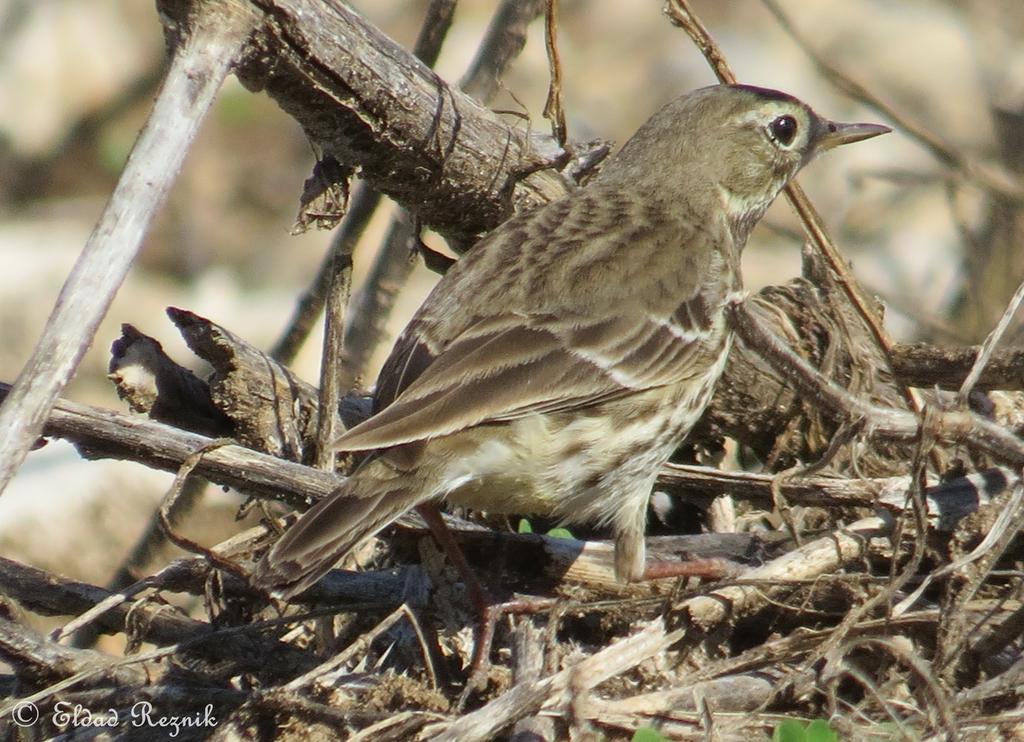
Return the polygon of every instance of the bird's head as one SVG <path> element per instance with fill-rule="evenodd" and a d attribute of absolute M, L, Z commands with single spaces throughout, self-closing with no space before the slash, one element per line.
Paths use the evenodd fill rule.
<path fill-rule="evenodd" d="M 604 183 L 641 184 L 668 201 L 684 198 L 692 209 L 723 208 L 741 240 L 784 186 L 808 162 L 823 151 L 890 132 L 889 127 L 867 123 L 837 123 L 821 117 L 800 100 L 779 91 L 744 85 L 717 85 L 696 90 L 669 103 L 649 119 L 604 168 L 598 179 Z"/>

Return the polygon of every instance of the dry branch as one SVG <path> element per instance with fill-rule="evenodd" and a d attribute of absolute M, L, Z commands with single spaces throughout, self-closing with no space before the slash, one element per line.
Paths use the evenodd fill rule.
<path fill-rule="evenodd" d="M 0 411 L 0 489 L 1 493 L 41 431 L 50 410 L 77 367 L 135 257 L 150 224 L 170 188 L 201 121 L 242 46 L 254 20 L 250 8 L 229 3 L 199 2 L 179 21 L 193 25 L 192 33 L 176 51 L 152 113 L 133 149 L 113 195 L 61 291 L 44 332 Z"/>
<path fill-rule="evenodd" d="M 153 693 L 181 691 L 156 671 L 187 656 L 195 673 L 246 706 L 222 729 L 242 735 L 286 721 L 312 720 L 335 727 L 361 725 L 361 738 L 440 733 L 439 739 L 485 739 L 530 716 L 543 734 L 555 734 L 554 717 L 570 717 L 581 728 L 590 720 L 626 730 L 660 712 L 683 729 L 689 718 L 708 722 L 714 709 L 750 709 L 776 690 L 752 669 L 802 658 L 798 696 L 811 705 L 852 661 L 853 636 L 865 647 L 881 646 L 874 635 L 908 628 L 907 614 L 875 622 L 869 616 L 918 575 L 925 543 L 924 513 L 911 524 L 916 479 L 889 476 L 934 438 L 974 448 L 1020 469 L 1024 445 L 1008 428 L 965 411 L 927 411 L 923 420 L 900 409 L 900 385 L 928 384 L 936 364 L 947 374 L 935 382 L 958 387 L 974 361 L 932 356 L 924 367 L 900 367 L 900 355 L 876 325 L 866 330 L 836 307 L 836 279 L 812 265 L 809 280 L 769 289 L 751 304 L 732 307 L 731 317 L 742 339 L 703 431 L 709 441 L 727 434 L 747 444 L 777 468 L 833 452 L 838 433 L 861 433 L 871 444 L 872 459 L 842 461 L 838 470 L 869 471 L 875 478 L 802 477 L 788 478 L 667 466 L 657 484 L 696 502 L 723 493 L 758 504 L 827 505 L 860 518 L 843 528 L 831 514 L 821 537 L 777 557 L 789 534 L 722 534 L 649 540 L 652 552 L 707 554 L 709 542 L 734 563 L 757 562 L 726 585 L 645 601 L 646 618 L 664 608 L 668 621 L 644 621 L 632 596 L 662 596 L 681 587 L 666 583 L 626 588 L 613 583 L 609 544 L 465 529 L 459 538 L 481 563 L 503 568 L 499 584 L 525 584 L 580 599 L 576 581 L 619 606 L 619 632 L 633 635 L 609 645 L 613 613 L 601 615 L 601 631 L 572 631 L 576 656 L 553 653 L 547 670 L 521 645 L 514 685 L 476 711 L 422 730 L 436 712 L 392 713 L 423 699 L 397 695 L 376 718 L 354 704 L 372 695 L 341 681 L 330 698 L 309 698 L 356 662 L 383 695 L 389 677 L 371 664 L 399 667 L 398 617 L 415 615 L 405 607 L 380 622 L 382 605 L 433 606 L 430 580 L 420 568 L 331 573 L 302 601 L 360 606 L 373 628 L 348 639 L 340 654 L 325 662 L 309 649 L 333 641 L 322 622 L 315 637 L 297 625 L 282 641 L 255 632 L 314 617 L 310 614 L 221 630 L 138 597 L 144 588 L 206 594 L 217 574 L 218 598 L 257 612 L 265 603 L 237 578 L 210 568 L 210 562 L 242 568 L 266 540 L 267 529 L 256 529 L 198 559 L 185 560 L 118 595 L 0 560 L 0 585 L 24 607 L 40 613 L 81 614 L 73 626 L 91 625 L 160 643 L 158 651 L 119 663 L 48 642 L 6 621 L 0 623 L 0 651 L 27 680 L 62 679 L 43 695 L 101 676 Z M 510 126 L 459 92 L 340 3 L 309 0 L 229 0 L 225 5 L 256 21 L 238 74 L 251 87 L 265 89 L 301 123 L 324 159 L 340 163 L 338 179 L 357 166 L 368 183 L 400 201 L 463 248 L 510 213 L 564 193 L 570 181 L 544 168 L 562 152 L 552 142 Z M 192 431 L 59 401 L 46 422 L 45 433 L 72 439 L 87 456 L 115 456 L 174 471 L 206 449 L 195 471 L 219 483 L 302 507 L 339 486 L 344 478 L 302 464 L 317 437 L 321 452 L 334 418 L 314 432 L 318 392 L 271 358 L 206 319 L 177 309 L 171 313 L 196 352 L 214 362 L 215 376 L 208 386 L 181 370 L 149 339 L 129 329 L 116 368 L 135 406 Z M 976 665 L 996 677 L 951 697 L 907 649 L 892 652 L 942 705 L 926 717 L 933 726 L 950 721 L 952 703 L 1008 703 L 1021 670 L 1012 660 L 986 664 L 977 655 L 989 650 L 1013 655 L 1023 611 L 1016 602 L 1002 610 L 995 634 L 967 642 L 965 626 L 987 610 L 975 607 L 981 587 L 997 592 L 1017 577 L 993 573 L 997 559 L 1009 561 L 1020 513 L 1007 513 L 992 537 L 926 578 L 959 613 L 932 648 L 951 656 L 944 681 L 954 685 Z M 1020 482 L 1014 470 L 993 468 L 922 492 L 940 529 L 957 529 L 957 538 L 972 538 L 985 529 L 961 519 Z M 701 652 L 728 651 L 740 619 L 814 616 L 828 629 L 785 637 L 714 662 Z M 794 592 L 818 581 L 868 586 L 842 622 Z M 876 536 L 896 578 L 877 590 L 877 580 L 824 580 L 846 566 L 864 564 Z M 200 0 L 160 0 L 174 38 L 198 39 L 193 9 L 212 6 Z M 993 356 L 979 384 L 1020 387 L 1015 350 Z M 446 659 L 431 649 L 441 632 L 413 621 L 431 680 L 444 677 Z M 633 689 L 653 674 L 649 666 L 678 659 L 697 665 L 699 672 L 660 675 L 658 688 Z M 405 519 L 391 542 L 400 558 L 422 532 Z M 233 434 L 262 453 L 229 443 L 215 447 L 208 435 Z M 840 279 L 866 319 L 873 311 L 842 275 Z M 911 526 L 917 527 L 911 561 L 900 562 Z M 259 689 L 243 693 L 233 690 L 240 672 Z M 816 679 L 810 663 L 824 657 L 828 671 Z M 891 350 L 895 381 L 880 373 Z M 707 42 L 706 51 L 724 69 L 721 51 Z M 580 613 L 599 613 L 592 604 L 574 603 Z M 558 618 L 549 617 L 549 637 L 559 630 Z M 430 7 L 451 11 L 451 2 L 439 0 Z M 811 234 L 827 243 L 810 217 Z"/>
<path fill-rule="evenodd" d="M 233 0 L 262 11 L 262 23 L 251 43 L 251 52 L 235 72 L 251 90 L 264 90 L 299 122 L 319 152 L 360 169 L 360 176 L 376 189 L 411 209 L 419 219 L 445 235 L 456 245 L 470 246 L 478 235 L 496 226 L 514 209 L 529 208 L 564 193 L 567 181 L 544 166 L 558 151 L 550 142 L 510 125 L 434 74 L 428 66 L 369 24 L 347 5 L 306 0 Z M 158 4 L 171 20 L 181 23 L 191 3 L 184 0 L 164 0 Z"/>
<path fill-rule="evenodd" d="M 36 568 L 0 558 L 0 580 L 6 596 L 16 601 L 25 609 L 44 616 L 78 616 L 117 595 L 92 585 L 52 575 Z M 212 631 L 211 625 L 188 617 L 160 600 L 137 599 L 117 602 L 97 617 L 92 624 L 105 633 L 127 633 L 136 646 L 143 641 L 165 646 L 200 639 Z M 244 672 L 260 668 L 264 662 L 273 661 L 283 674 L 310 667 L 313 660 L 304 652 L 286 643 L 266 638 L 254 632 L 252 636 L 223 636 L 214 641 L 196 644 L 192 651 L 193 660 L 207 662 L 210 670 Z M 209 577 L 209 569 L 199 560 L 183 560 L 162 571 L 160 575 L 146 581 L 150 589 L 203 593 L 203 584 Z M 255 595 L 236 580 L 231 592 L 236 595 Z M 255 647 L 259 649 L 259 655 L 252 654 Z"/>
<path fill-rule="evenodd" d="M 116 458 L 130 460 L 167 471 L 176 471 L 194 452 L 212 444 L 212 439 L 136 416 L 60 400 L 55 407 L 44 431 L 45 435 L 64 438 L 74 443 L 87 458 Z M 195 469 L 197 473 L 220 485 L 233 487 L 248 494 L 278 499 L 301 508 L 333 491 L 345 481 L 344 477 L 285 460 L 238 445 L 225 445 L 208 451 Z M 891 510 L 903 508 L 900 501 L 909 480 L 905 477 L 859 480 L 823 477 L 809 477 L 781 482 L 778 490 L 793 504 L 863 507 L 883 506 Z M 701 502 L 723 494 L 759 503 L 772 501 L 773 476 L 739 472 L 723 472 L 712 468 L 669 465 L 660 474 L 657 487 Z M 962 478 L 929 490 L 928 494 L 943 528 L 950 528 L 955 521 L 1008 488 L 1016 476 L 1005 470 L 993 470 Z M 0 399 L 10 387 L 0 383 Z M 898 412 L 881 410 L 885 416 L 894 414 L 900 419 Z"/>
<path fill-rule="evenodd" d="M 100 675 L 119 685 L 135 686 L 146 682 L 145 672 L 141 668 L 129 667 L 118 667 L 116 660 L 99 652 L 69 648 L 48 640 L 27 628 L 0 616 L 0 658 L 20 668 L 23 678 L 45 683 L 81 674 Z M 0 708 L 0 717 L 8 712 L 9 708 Z"/>
<path fill-rule="evenodd" d="M 625 729 L 632 729 L 649 724 L 653 721 L 664 722 L 666 718 L 690 717 L 691 724 L 695 712 L 701 711 L 702 704 L 707 703 L 712 711 L 730 713 L 751 712 L 756 710 L 769 700 L 774 689 L 774 680 L 766 673 L 734 675 L 690 684 L 679 687 L 618 699 L 606 699 L 590 698 L 583 708 L 588 717 L 604 725 L 613 725 Z"/>
<path fill-rule="evenodd" d="M 891 526 L 881 519 L 870 517 L 760 567 L 749 570 L 739 576 L 743 584 L 723 587 L 708 594 L 687 599 L 674 607 L 674 611 L 688 619 L 684 627 L 669 630 L 660 620 L 652 623 L 628 638 L 607 647 L 546 678 L 521 683 L 484 707 L 462 717 L 432 740 L 489 740 L 503 728 L 544 708 L 562 710 L 605 681 L 628 671 L 650 658 L 663 653 L 684 639 L 694 643 L 726 621 L 762 608 L 772 594 L 790 590 L 788 582 L 812 579 L 819 575 L 833 572 L 845 562 L 864 557 L 868 537 L 886 532 Z"/>
<path fill-rule="evenodd" d="M 138 417 L 59 400 L 44 427 L 43 435 L 64 438 L 73 442 L 85 458 L 112 458 L 136 461 L 150 467 L 167 471 L 176 471 L 192 454 L 213 442 L 210 438 L 176 429 L 170 426 Z M 238 445 L 227 445 L 208 452 L 196 472 L 219 484 L 237 488 L 247 493 L 277 498 L 301 508 L 308 505 L 309 499 L 325 496 L 344 480 L 335 475 L 254 451 Z M 0 384 L 0 393 L 6 394 L 10 386 Z"/>
<path fill-rule="evenodd" d="M 309 461 L 315 446 L 318 396 L 316 388 L 300 379 L 288 368 L 224 328 L 204 318 L 184 310 L 169 307 L 168 314 L 180 331 L 190 349 L 213 366 L 214 371 L 209 381 L 212 400 L 233 423 L 233 434 L 243 445 L 294 461 Z"/>
<path fill-rule="evenodd" d="M 865 424 L 870 433 L 881 438 L 902 441 L 914 441 L 921 435 L 922 424 L 915 415 L 897 410 L 870 405 L 825 379 L 806 361 L 794 353 L 739 302 L 730 307 L 730 319 L 737 334 L 780 374 L 789 380 L 802 397 L 815 400 L 835 414 Z M 1024 465 L 1024 442 L 1004 427 L 967 411 L 936 412 L 932 416 L 929 432 L 941 440 L 953 443 L 964 443 L 983 451 L 996 459 L 1017 467 Z"/>
<path fill-rule="evenodd" d="M 682 630 L 667 632 L 661 621 L 656 621 L 627 639 L 623 639 L 553 675 L 537 680 L 524 682 L 478 710 L 463 716 L 432 738 L 436 742 L 469 742 L 475 740 L 488 740 L 505 727 L 521 719 L 534 714 L 545 706 L 564 706 L 570 702 L 573 695 L 588 691 L 595 686 L 634 667 L 648 658 L 665 650 L 684 635 Z"/>
<path fill-rule="evenodd" d="M 970 370 L 978 354 L 979 347 L 945 347 L 924 343 L 897 345 L 894 349 L 894 371 L 905 383 L 920 387 L 937 387 L 952 391 L 959 389 Z M 1024 347 L 995 351 L 974 387 L 980 390 L 1024 390 Z"/>
<path fill-rule="evenodd" d="M 147 414 L 153 419 L 181 429 L 214 437 L 231 435 L 234 431 L 230 420 L 216 405 L 211 396 L 209 384 L 195 376 L 190 370 L 174 362 L 164 351 L 160 343 L 128 324 L 123 324 L 121 337 L 112 343 L 108 377 L 114 382 L 119 397 L 127 402 L 133 411 Z"/>

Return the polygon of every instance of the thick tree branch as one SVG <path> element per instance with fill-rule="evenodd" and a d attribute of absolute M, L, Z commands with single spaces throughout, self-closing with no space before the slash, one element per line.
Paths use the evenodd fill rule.
<path fill-rule="evenodd" d="M 251 0 L 247 5 L 262 11 L 263 23 L 253 39 L 252 52 L 236 72 L 243 83 L 253 90 L 264 90 L 298 121 L 319 151 L 346 165 L 359 166 L 361 177 L 379 191 L 395 199 L 458 246 L 469 247 L 479 235 L 500 223 L 515 209 L 536 206 L 564 193 L 568 185 L 562 176 L 544 168 L 560 151 L 548 138 L 512 126 L 437 76 L 429 67 L 340 2 L 315 0 Z M 187 0 L 160 0 L 159 6 L 170 20 L 179 22 L 192 4 Z"/>

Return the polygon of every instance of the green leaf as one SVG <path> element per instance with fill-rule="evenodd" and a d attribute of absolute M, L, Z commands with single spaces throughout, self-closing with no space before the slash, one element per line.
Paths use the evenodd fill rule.
<path fill-rule="evenodd" d="M 548 531 L 547 535 L 554 538 L 560 538 L 574 540 L 574 537 L 570 530 L 563 528 L 555 528 Z"/>
<path fill-rule="evenodd" d="M 528 520 L 524 518 L 521 518 L 518 524 L 517 532 L 520 534 L 532 534 L 533 532 L 532 526 Z"/>
<path fill-rule="evenodd" d="M 821 719 L 817 719 L 810 722 L 805 731 L 805 736 L 806 742 L 839 742 L 838 735 L 830 726 L 827 720 Z"/>
<path fill-rule="evenodd" d="M 632 742 L 668 742 L 657 730 L 650 727 L 641 727 L 636 730 L 632 738 Z"/>
<path fill-rule="evenodd" d="M 803 722 L 793 719 L 785 719 L 776 726 L 772 738 L 772 742 L 807 742 L 805 727 Z"/>

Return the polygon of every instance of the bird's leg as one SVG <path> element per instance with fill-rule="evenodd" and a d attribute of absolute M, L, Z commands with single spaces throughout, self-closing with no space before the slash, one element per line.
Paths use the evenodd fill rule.
<path fill-rule="evenodd" d="M 734 575 L 739 570 L 736 563 L 724 558 L 669 559 L 648 557 L 646 549 L 646 500 L 638 501 L 638 505 L 631 510 L 624 508 L 620 514 L 619 525 L 615 543 L 615 567 L 617 579 L 624 582 L 636 582 L 659 579 L 697 576 L 706 579 L 718 579 Z"/>
<path fill-rule="evenodd" d="M 462 577 L 474 606 L 478 608 L 490 604 L 493 600 L 480 581 L 461 548 L 455 539 L 451 531 L 445 523 L 436 505 L 429 503 L 417 505 L 416 510 L 423 519 L 435 540 L 458 571 Z"/>
<path fill-rule="evenodd" d="M 436 541 L 462 576 L 471 600 L 479 616 L 479 621 L 475 632 L 473 656 L 471 662 L 467 690 L 471 690 L 484 676 L 489 666 L 489 657 L 497 622 L 504 614 L 535 613 L 550 607 L 555 603 L 553 599 L 523 597 L 503 602 L 496 600 L 484 586 L 434 504 L 424 503 L 415 508 L 424 520 Z"/>

